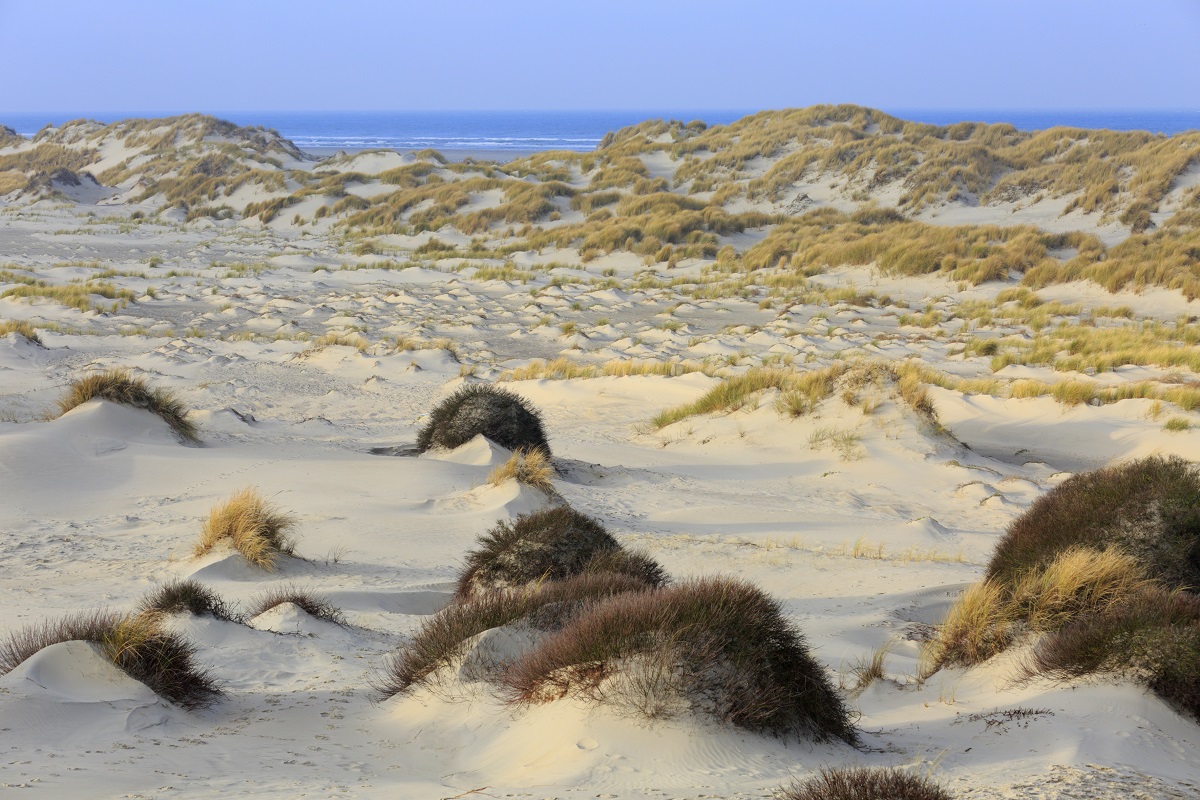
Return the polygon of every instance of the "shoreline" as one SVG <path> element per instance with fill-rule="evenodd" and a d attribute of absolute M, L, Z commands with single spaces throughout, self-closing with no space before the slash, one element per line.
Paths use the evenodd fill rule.
<path fill-rule="evenodd" d="M 494 161 L 500 163 L 504 163 L 545 151 L 537 149 L 451 149 L 441 150 L 430 147 L 450 161 L 460 162 L 470 159 L 477 161 Z M 402 155 L 420 152 L 414 149 L 385 148 L 321 147 L 300 147 L 301 152 L 321 160 L 343 153 L 351 155 L 367 151 L 392 152 Z M 578 151 L 585 154 L 593 151 Z"/>

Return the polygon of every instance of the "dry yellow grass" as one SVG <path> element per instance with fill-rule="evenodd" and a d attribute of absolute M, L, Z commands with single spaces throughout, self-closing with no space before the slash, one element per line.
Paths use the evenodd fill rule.
<path fill-rule="evenodd" d="M 555 474 L 555 469 L 543 450 L 518 448 L 505 463 L 498 466 L 488 475 L 487 481 L 495 487 L 507 480 L 514 479 L 521 483 L 549 492 L 554 492 L 551 481 Z"/>
<path fill-rule="evenodd" d="M 1086 548 L 1073 548 L 1061 553 L 1046 569 L 1026 572 L 1013 584 L 988 579 L 970 586 L 950 609 L 940 625 L 936 639 L 929 646 L 928 662 L 930 672 L 946 665 L 969 665 L 982 662 L 1002 651 L 1023 634 L 1050 631 L 1085 613 L 1103 611 L 1131 597 L 1151 583 L 1135 560 L 1117 550 L 1098 551 Z"/>
<path fill-rule="evenodd" d="M 0 321 L 0 338 L 11 333 L 16 333 L 22 336 L 31 342 L 41 345 L 41 340 L 35 327 L 27 321 L 20 320 L 16 321 Z"/>
<path fill-rule="evenodd" d="M 66 393 L 58 402 L 59 416 L 95 398 L 149 411 L 159 416 L 186 442 L 199 443 L 198 427 L 187 418 L 189 411 L 171 392 L 151 387 L 144 379 L 134 376 L 126 369 L 112 369 L 84 377 L 73 382 Z"/>
<path fill-rule="evenodd" d="M 273 571 L 278 555 L 292 555 L 295 545 L 290 534 L 296 523 L 292 516 L 284 513 L 260 495 L 255 487 L 247 487 L 212 509 L 202 529 L 200 539 L 194 550 L 194 555 L 198 557 L 206 554 L 221 542 L 226 542 L 251 564 L 266 571 Z"/>

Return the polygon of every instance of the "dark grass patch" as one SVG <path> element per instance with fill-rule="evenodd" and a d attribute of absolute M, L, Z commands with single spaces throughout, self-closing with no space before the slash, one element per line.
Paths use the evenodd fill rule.
<path fill-rule="evenodd" d="M 562 581 L 548 582 L 527 590 L 485 590 L 452 604 L 424 622 L 410 642 L 389 656 L 376 682 L 376 690 L 382 698 L 390 697 L 428 680 L 440 668 L 450 666 L 466 653 L 469 639 L 485 631 L 528 618 L 534 626 L 543 630 L 557 629 L 582 608 L 595 600 L 645 588 L 644 582 L 627 576 L 610 574 L 586 574 Z"/>
<path fill-rule="evenodd" d="M 850 768 L 821 769 L 819 775 L 803 783 L 799 783 L 784 789 L 780 795 L 780 800 L 952 800 L 952 795 L 929 779 L 891 768 L 848 767 Z"/>
<path fill-rule="evenodd" d="M 215 681 L 195 663 L 196 647 L 184 638 L 163 629 L 158 614 L 124 615 L 107 611 L 96 611 L 41 623 L 16 632 L 0 644 L 0 674 L 7 673 L 45 647 L 68 641 L 85 641 L 95 644 L 102 655 L 135 680 L 140 681 L 161 697 L 186 709 L 193 710 L 211 704 L 220 693 Z"/>
<path fill-rule="evenodd" d="M 1104 612 L 1085 615 L 1069 623 L 1040 641 L 1024 665 L 1026 676 L 1041 675 L 1057 680 L 1066 681 L 1097 673 L 1109 673 L 1144 683 L 1160 697 L 1195 717 L 1200 718 L 1200 600 L 1192 594 L 1148 586 L 1123 603 Z"/>
<path fill-rule="evenodd" d="M 1141 562 L 1148 573 L 1169 586 L 1200 591 L 1200 477 L 1196 465 L 1174 456 L 1164 458 L 1156 456 L 1073 476 L 1040 498 L 1009 527 L 987 568 L 987 578 L 1010 582 L 1029 570 L 1046 568 L 1061 551 L 1080 546 L 1100 550 L 1116 547 Z"/>
<path fill-rule="evenodd" d="M 285 603 L 292 603 L 312 617 L 342 626 L 347 625 L 343 612 L 324 597 L 294 586 L 283 586 L 269 588 L 264 594 L 248 603 L 247 618 L 253 618 Z"/>
<path fill-rule="evenodd" d="M 165 584 L 154 590 L 141 601 L 139 609 L 144 612 L 157 612 L 166 614 L 187 613 L 196 616 L 208 614 L 218 619 L 228 621 L 239 621 L 226 602 L 212 590 L 192 580 L 181 581 L 177 580 Z"/>
<path fill-rule="evenodd" d="M 182 440 L 191 443 L 200 443 L 198 427 L 187 419 L 188 409 L 170 392 L 151 387 L 144 379 L 132 376 L 127 369 L 113 369 L 73 381 L 64 397 L 58 402 L 60 416 L 95 397 L 151 412 L 163 419 Z"/>
<path fill-rule="evenodd" d="M 546 702 L 571 694 L 639 709 L 651 716 L 657 715 L 665 697 L 683 698 L 690 709 L 756 732 L 784 737 L 856 740 L 849 712 L 820 665 L 811 657 L 802 634 L 784 619 L 779 604 L 750 583 L 711 577 L 659 590 L 646 590 L 618 595 L 580 611 L 558 633 L 548 636 L 510 666 L 503 676 L 508 698 L 515 703 Z"/>
<path fill-rule="evenodd" d="M 598 520 L 565 506 L 559 506 L 519 516 L 513 521 L 502 520 L 480 539 L 477 548 L 467 554 L 465 567 L 457 584 L 456 597 L 464 598 L 482 590 L 522 586 L 541 581 L 558 581 L 587 572 L 612 572 L 640 579 L 648 586 L 658 586 L 666 581 L 662 568 L 646 556 L 627 553 Z"/>
<path fill-rule="evenodd" d="M 433 448 L 455 449 L 480 434 L 510 450 L 540 450 L 549 458 L 551 453 L 539 412 L 526 400 L 515 393 L 486 384 L 472 384 L 462 388 L 438 404 L 431 413 L 429 421 L 418 434 L 417 448 L 420 453 Z"/>

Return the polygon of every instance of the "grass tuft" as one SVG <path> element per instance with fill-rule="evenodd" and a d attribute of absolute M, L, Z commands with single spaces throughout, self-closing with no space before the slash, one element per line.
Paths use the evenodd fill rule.
<path fill-rule="evenodd" d="M 929 779 L 892 768 L 847 767 L 843 768 L 822 768 L 817 776 L 803 783 L 797 783 L 784 789 L 779 796 L 781 800 L 952 800 L 952 795 Z"/>
<path fill-rule="evenodd" d="M 160 615 L 152 613 L 125 615 L 107 611 L 93 611 L 35 625 L 16 632 L 0 643 L 0 674 L 6 674 L 42 649 L 61 642 L 82 641 L 93 643 L 102 655 L 131 677 L 143 683 L 161 697 L 188 710 L 204 707 L 214 701 L 221 692 L 212 678 L 195 664 L 196 646 L 181 637 L 163 629 Z"/>
<path fill-rule="evenodd" d="M 198 557 L 207 554 L 219 543 L 226 541 L 251 564 L 266 571 L 272 571 L 280 554 L 291 555 L 295 547 L 289 532 L 295 527 L 295 518 L 281 512 L 258 493 L 256 487 L 248 487 L 238 492 L 227 501 L 213 508 L 201 531 L 201 537 L 194 550 L 194 555 Z"/>
<path fill-rule="evenodd" d="M 323 597 L 301 588 L 290 585 L 270 588 L 264 594 L 249 602 L 246 617 L 251 618 L 258 616 L 282 604 L 291 603 L 300 608 L 311 617 L 342 626 L 347 625 L 343 611 Z"/>
<path fill-rule="evenodd" d="M 147 595 L 140 603 L 139 610 L 144 613 L 170 614 L 187 613 L 196 616 L 208 614 L 218 619 L 229 621 L 238 621 L 237 617 L 224 600 L 212 590 L 192 580 L 174 581 L 164 584 Z"/>
<path fill-rule="evenodd" d="M 487 482 L 495 486 L 511 479 L 549 493 L 554 491 L 551 481 L 555 474 L 554 466 L 546 456 L 543 450 L 535 449 L 527 451 L 523 448 L 518 448 L 505 463 L 498 466 L 488 475 Z"/>
<path fill-rule="evenodd" d="M 0 322 L 0 337 L 7 336 L 8 334 L 15 333 L 23 337 L 30 342 L 41 346 L 42 342 L 36 328 L 27 321 L 12 321 L 6 320 Z"/>
<path fill-rule="evenodd" d="M 74 381 L 63 398 L 58 401 L 59 416 L 92 399 L 97 398 L 152 412 L 162 418 L 182 440 L 192 443 L 199 443 L 198 427 L 187 419 L 188 410 L 172 393 L 151 387 L 144 379 L 134 376 L 126 369 L 113 369 L 101 373 L 97 373 Z"/>

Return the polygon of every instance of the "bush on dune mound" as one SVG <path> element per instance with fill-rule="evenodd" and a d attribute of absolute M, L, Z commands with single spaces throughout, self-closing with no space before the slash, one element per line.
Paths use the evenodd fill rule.
<path fill-rule="evenodd" d="M 159 615 L 151 613 L 128 615 L 99 611 L 43 623 L 19 631 L 0 643 L 0 674 L 6 674 L 45 647 L 69 641 L 91 642 L 104 657 L 135 680 L 140 681 L 161 697 L 191 711 L 209 704 L 221 693 L 212 678 L 195 664 L 196 647 L 184 638 L 163 629 Z"/>
<path fill-rule="evenodd" d="M 151 387 L 144 379 L 133 376 L 127 369 L 113 369 L 85 377 L 73 382 L 64 396 L 58 403 L 60 416 L 90 400 L 97 398 L 152 412 L 162 418 L 184 442 L 199 443 L 198 427 L 187 419 L 188 409 L 170 392 Z"/>
<path fill-rule="evenodd" d="M 384 698 L 403 692 L 416 685 L 428 682 L 437 670 L 452 665 L 467 653 L 472 638 L 485 631 L 523 621 L 542 631 L 556 629 L 588 603 L 603 598 L 646 588 L 642 581 L 626 576 L 608 573 L 580 575 L 566 580 L 548 582 L 523 590 L 483 590 L 450 605 L 425 621 L 409 643 L 389 657 L 377 682 L 377 691 Z"/>
<path fill-rule="evenodd" d="M 247 618 L 253 618 L 285 603 L 290 603 L 298 607 L 311 617 L 342 626 L 347 625 L 343 612 L 326 598 L 295 586 L 283 586 L 270 588 L 261 596 L 250 602 L 246 614 Z"/>
<path fill-rule="evenodd" d="M 543 428 L 540 414 L 527 400 L 512 392 L 484 384 L 472 384 L 462 388 L 438 404 L 431 413 L 429 421 L 418 435 L 417 446 L 418 452 L 425 452 L 432 448 L 455 449 L 481 434 L 497 444 L 510 450 L 540 450 L 548 457 L 551 453 Z"/>
<path fill-rule="evenodd" d="M 851 768 L 822 769 L 817 777 L 782 790 L 780 800 L 952 800 L 952 795 L 927 778 L 914 775 L 892 768 L 879 768 L 849 767 Z"/>
<path fill-rule="evenodd" d="M 1040 635 L 1023 668 L 1026 676 L 1043 675 L 1062 681 L 1102 672 L 1143 682 L 1159 696 L 1200 717 L 1200 496 L 1200 476 L 1195 465 L 1176 457 L 1152 457 L 1072 477 L 1035 502 L 1026 513 L 1013 522 L 997 548 L 984 581 L 969 588 L 947 614 L 931 647 L 930 661 L 934 669 L 947 665 L 971 665 L 988 659 L 1029 634 Z"/>
<path fill-rule="evenodd" d="M 198 557 L 207 554 L 218 544 L 226 541 L 252 565 L 267 571 L 273 570 L 279 555 L 291 555 L 295 548 L 289 532 L 296 526 L 294 518 L 282 512 L 260 495 L 254 487 L 248 487 L 238 492 L 227 501 L 213 508 L 201 531 L 201 537 L 194 550 L 194 555 Z"/>
<path fill-rule="evenodd" d="M 542 581 L 557 581 L 585 573 L 618 573 L 640 580 L 647 586 L 658 587 L 667 580 L 660 566 L 647 556 L 626 551 L 599 521 L 566 506 L 559 506 L 519 516 L 512 522 L 504 520 L 481 538 L 476 549 L 467 554 L 465 568 L 458 581 L 456 597 L 468 597 L 479 590 L 522 586 Z"/>
<path fill-rule="evenodd" d="M 140 604 L 140 611 L 145 612 L 167 614 L 186 613 L 196 616 L 208 614 L 217 619 L 228 621 L 237 621 L 236 617 L 224 600 L 212 590 L 193 580 L 177 581 L 164 584 L 150 593 Z"/>
<path fill-rule="evenodd" d="M 754 586 L 741 581 L 710 577 L 662 589 L 625 593 L 585 608 L 556 633 L 544 638 L 503 673 L 509 700 L 519 703 L 546 702 L 572 694 L 614 704 L 652 717 L 670 715 L 681 706 L 755 732 L 785 737 L 857 740 L 846 706 L 817 661 L 810 656 L 804 637 L 784 619 L 779 604 Z"/>
<path fill-rule="evenodd" d="M 1165 458 L 1156 456 L 1073 476 L 1039 499 L 1008 528 L 987 568 L 987 577 L 1007 582 L 1030 570 L 1044 568 L 1063 551 L 1074 546 L 1100 550 L 1116 548 L 1140 561 L 1149 574 L 1172 586 L 1200 592 L 1200 473 L 1196 465 L 1174 456 Z"/>

